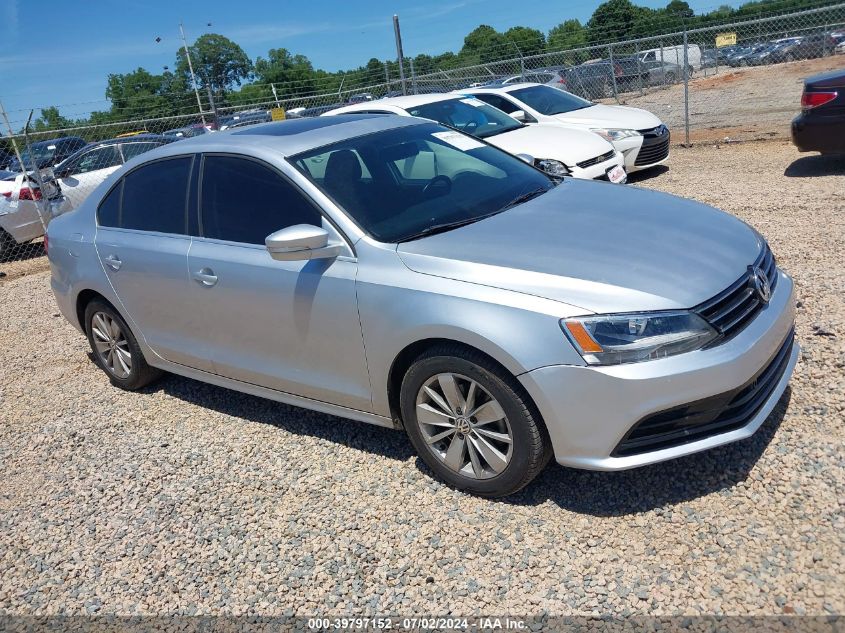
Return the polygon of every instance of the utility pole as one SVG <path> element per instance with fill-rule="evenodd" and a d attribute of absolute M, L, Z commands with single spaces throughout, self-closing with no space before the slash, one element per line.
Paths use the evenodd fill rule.
<path fill-rule="evenodd" d="M 193 87 L 197 101 L 202 122 L 205 127 L 206 121 L 204 115 L 196 79 L 192 65 L 191 55 L 187 43 L 182 22 L 180 22 L 179 26 L 185 52 Z"/>
<path fill-rule="evenodd" d="M 393 20 L 394 28 L 399 68 L 401 87 L 403 95 L 407 95 L 406 82 L 405 78 L 403 61 L 404 59 L 398 15 L 394 13 Z"/>

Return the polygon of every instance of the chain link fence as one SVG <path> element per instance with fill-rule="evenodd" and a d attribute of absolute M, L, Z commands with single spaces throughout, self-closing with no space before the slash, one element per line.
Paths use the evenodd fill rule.
<path fill-rule="evenodd" d="M 26 262 L 44 254 L 42 238 L 51 218 L 78 207 L 97 185 L 130 158 L 161 145 L 202 134 L 265 122 L 284 111 L 286 118 L 318 115 L 341 105 L 399 95 L 455 91 L 483 85 L 501 86 L 528 81 L 550 85 L 594 101 L 640 107 L 655 113 L 670 127 L 675 142 L 718 142 L 764 138 L 785 138 L 789 132 L 789 121 L 799 108 L 802 78 L 819 71 L 845 66 L 845 2 L 822 8 L 664 34 L 659 36 L 524 56 L 515 45 L 507 50 L 488 52 L 497 61 L 419 74 L 408 59 L 404 81 L 390 77 L 386 67 L 384 81 L 341 81 L 338 87 L 306 96 L 279 99 L 276 85 L 250 86 L 255 102 L 218 106 L 226 100 L 200 91 L 178 95 L 180 116 L 142 117 L 136 104 L 127 120 L 37 131 L 12 134 L 14 126 L 6 117 L 6 150 L 0 145 L 0 262 Z M 302 86 L 283 86 L 283 92 L 298 92 Z"/>

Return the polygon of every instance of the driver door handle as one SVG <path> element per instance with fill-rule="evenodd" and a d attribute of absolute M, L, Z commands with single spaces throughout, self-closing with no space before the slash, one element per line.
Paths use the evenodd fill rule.
<path fill-rule="evenodd" d="M 209 287 L 213 286 L 218 282 L 218 278 L 210 268 L 202 268 L 201 270 L 197 271 L 192 274 L 193 279 L 199 282 L 204 286 Z"/>
<path fill-rule="evenodd" d="M 116 255 L 110 254 L 104 258 L 105 263 L 112 269 L 116 271 L 120 269 L 122 262 Z"/>

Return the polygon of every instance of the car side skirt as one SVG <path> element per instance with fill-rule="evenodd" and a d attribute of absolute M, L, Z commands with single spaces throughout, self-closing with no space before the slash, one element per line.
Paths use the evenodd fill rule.
<path fill-rule="evenodd" d="M 388 417 L 345 407 L 300 396 L 221 376 L 168 361 L 156 355 L 147 355 L 148 363 L 162 370 L 206 383 L 274 401 L 339 417 L 393 429 L 401 428 L 398 424 Z"/>

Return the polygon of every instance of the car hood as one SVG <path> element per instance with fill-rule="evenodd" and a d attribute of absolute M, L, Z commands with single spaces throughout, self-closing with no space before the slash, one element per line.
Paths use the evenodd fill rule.
<path fill-rule="evenodd" d="M 500 134 L 485 138 L 487 142 L 513 154 L 526 153 L 535 158 L 543 158 L 559 160 L 570 166 L 582 161 L 603 155 L 613 150 L 612 145 L 597 134 L 583 129 L 571 128 L 555 124 L 540 124 L 533 126 L 525 126 Z"/>
<path fill-rule="evenodd" d="M 553 190 L 496 216 L 454 230 L 397 245 L 397 253 L 406 266 L 416 272 L 535 295 L 574 306 L 586 312 L 600 313 L 690 308 L 710 298 L 737 280 L 758 257 L 764 242 L 757 232 L 731 215 L 693 201 L 632 187 L 572 179 L 568 179 Z"/>
<path fill-rule="evenodd" d="M 557 120 L 567 123 L 576 123 L 580 125 L 594 125 L 598 127 L 641 130 L 650 129 L 661 125 L 661 119 L 646 110 L 624 106 L 610 106 L 602 104 L 597 104 L 592 106 L 552 116 Z"/>

